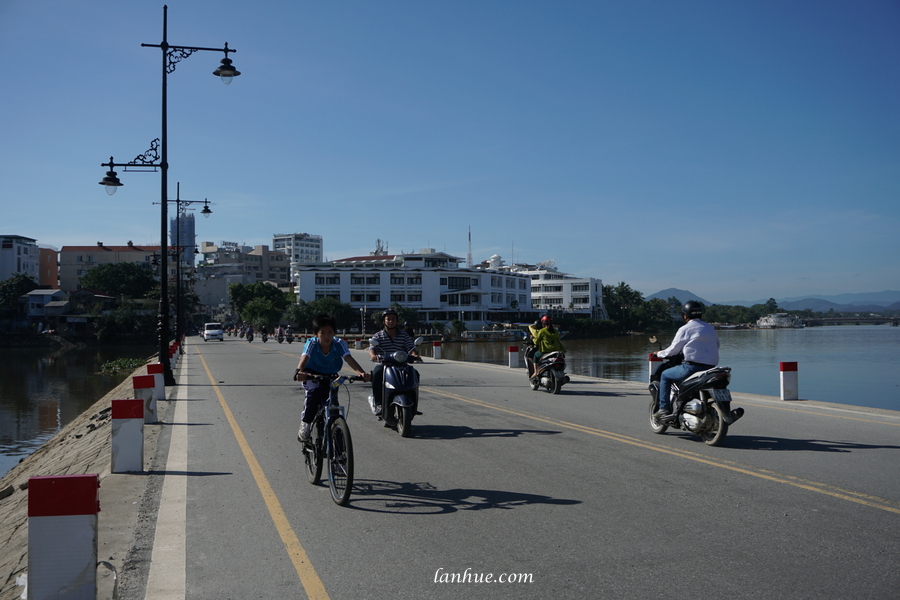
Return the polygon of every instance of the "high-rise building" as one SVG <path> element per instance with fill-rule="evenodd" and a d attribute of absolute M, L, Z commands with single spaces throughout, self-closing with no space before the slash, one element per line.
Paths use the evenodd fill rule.
<path fill-rule="evenodd" d="M 182 265 L 186 265 L 193 266 L 196 246 L 195 225 L 194 214 L 188 213 L 172 219 L 170 219 L 170 246 L 181 249 L 181 259 Z"/>
<path fill-rule="evenodd" d="M 39 274 L 40 252 L 35 239 L 17 235 L 0 235 L 0 282 L 20 273 L 32 278 L 35 282 L 39 281 Z"/>
<path fill-rule="evenodd" d="M 273 250 L 283 252 L 288 255 L 290 262 L 295 263 L 315 263 L 323 261 L 323 240 L 321 236 L 304 233 L 295 233 L 291 234 L 273 234 Z"/>

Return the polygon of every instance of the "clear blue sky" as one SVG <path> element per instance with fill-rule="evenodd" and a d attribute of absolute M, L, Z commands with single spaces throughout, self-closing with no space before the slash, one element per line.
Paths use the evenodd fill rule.
<path fill-rule="evenodd" d="M 900 289 L 900 2 L 793 1 L 549 2 L 511 1 L 395 2 L 224 1 L 170 0 L 169 43 L 177 45 L 236 48 L 233 65 L 243 73 L 227 88 L 211 75 L 222 54 L 201 51 L 180 62 L 169 78 L 170 198 L 180 180 L 183 199 L 214 201 L 212 218 L 197 220 L 197 240 L 271 244 L 272 233 L 308 232 L 323 235 L 328 259 L 369 253 L 381 238 L 391 253 L 433 247 L 465 258 L 469 226 L 475 262 L 499 253 L 508 263 L 553 259 L 562 271 L 628 284 L 647 295 L 674 286 L 715 301 Z M 162 41 L 162 2 L 3 0 L 0 4 L 0 53 L 5 63 L 0 95 L 0 176 L 4 234 L 27 235 L 52 246 L 159 241 L 159 174 L 118 172 L 124 185 L 112 198 L 98 185 L 110 154 L 123 163 L 146 151 L 160 132 L 161 51 L 139 45 Z"/>

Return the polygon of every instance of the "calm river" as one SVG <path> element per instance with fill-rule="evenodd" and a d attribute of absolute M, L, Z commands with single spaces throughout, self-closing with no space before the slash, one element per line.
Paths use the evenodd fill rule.
<path fill-rule="evenodd" d="M 779 362 L 798 362 L 799 396 L 803 399 L 896 410 L 900 410 L 900 327 L 863 325 L 770 330 L 720 330 L 720 365 L 732 367 L 732 391 L 780 397 Z M 563 340 L 567 353 L 568 371 L 574 374 L 633 381 L 647 381 L 647 354 L 656 349 L 644 335 L 590 340 Z M 442 357 L 449 359 L 508 364 L 508 343 L 455 342 L 442 345 Z M 659 336 L 666 346 L 674 334 Z M 423 353 L 431 355 L 431 348 L 425 348 Z"/>
<path fill-rule="evenodd" d="M 99 374 L 99 370 L 105 362 L 120 358 L 146 358 L 155 353 L 153 348 L 133 346 L 103 346 L 84 349 L 56 350 L 44 348 L 0 348 L 0 466 L 0 476 L 4 475 L 24 457 L 30 454 L 76 417 L 87 409 L 130 375 L 131 371 L 110 375 Z"/>

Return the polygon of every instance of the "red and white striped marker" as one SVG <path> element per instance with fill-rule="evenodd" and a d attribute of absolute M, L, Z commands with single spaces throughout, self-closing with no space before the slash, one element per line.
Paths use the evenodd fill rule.
<path fill-rule="evenodd" d="M 96 596 L 97 544 L 97 529 L 99 506 L 99 475 L 92 474 L 46 477 L 31 477 L 28 481 L 28 597 L 37 599 L 54 598 L 69 600 L 94 600 Z"/>
<path fill-rule="evenodd" d="M 509 358 L 508 357 L 509 364 L 509 368 L 518 368 L 519 364 L 519 350 L 518 346 L 508 346 Z"/>
<path fill-rule="evenodd" d="M 165 390 L 163 369 L 164 367 L 163 363 L 155 363 L 147 365 L 148 374 L 154 376 L 154 392 L 156 400 L 165 400 Z"/>
<path fill-rule="evenodd" d="M 782 401 L 793 400 L 799 400 L 798 371 L 798 362 L 780 362 L 780 389 Z"/>
<path fill-rule="evenodd" d="M 433 359 L 442 359 L 442 343 L 439 341 L 433 341 Z"/>
<path fill-rule="evenodd" d="M 112 430 L 111 435 L 111 473 L 138 472 L 143 472 L 144 452 L 144 437 L 143 433 L 144 417 L 144 399 L 112 399 L 111 404 Z"/>
<path fill-rule="evenodd" d="M 144 401 L 144 408 L 143 413 L 144 419 L 144 423 L 157 423 L 157 411 L 155 395 L 155 381 L 153 375 L 133 376 L 133 386 L 135 399 L 140 399 Z"/>

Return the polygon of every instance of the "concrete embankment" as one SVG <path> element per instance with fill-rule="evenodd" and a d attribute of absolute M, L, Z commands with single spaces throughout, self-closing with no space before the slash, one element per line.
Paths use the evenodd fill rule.
<path fill-rule="evenodd" d="M 132 380 L 130 376 L 61 430 L 51 439 L 0 479 L 0 600 L 20 599 L 23 589 L 16 581 L 27 571 L 27 482 L 30 477 L 87 474 L 98 474 L 100 478 L 100 512 L 98 518 L 98 559 L 110 562 L 121 575 L 127 554 L 132 545 L 133 532 L 148 479 L 146 474 L 111 474 L 111 400 L 133 397 Z M 98 598 L 110 598 L 114 579 L 111 572 L 101 568 L 98 574 Z M 145 457 L 153 456 L 159 425 L 145 425 Z M 146 374 L 146 367 L 142 367 L 133 374 Z"/>

